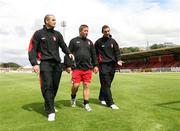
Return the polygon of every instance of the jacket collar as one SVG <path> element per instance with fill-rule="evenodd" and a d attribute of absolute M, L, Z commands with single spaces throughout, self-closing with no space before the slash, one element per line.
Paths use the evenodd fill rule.
<path fill-rule="evenodd" d="M 54 30 L 54 28 L 49 29 L 45 26 L 47 25 L 43 25 L 43 29 L 47 31 L 53 32 Z"/>
<path fill-rule="evenodd" d="M 87 37 L 83 37 L 79 36 L 78 37 L 83 40 L 87 40 Z"/>
<path fill-rule="evenodd" d="M 106 41 L 112 38 L 112 35 L 108 36 L 110 37 L 106 37 L 102 36 L 102 40 Z"/>

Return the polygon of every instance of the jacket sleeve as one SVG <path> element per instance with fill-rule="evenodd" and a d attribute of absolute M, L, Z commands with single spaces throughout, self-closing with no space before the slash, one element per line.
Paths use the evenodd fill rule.
<path fill-rule="evenodd" d="M 98 55 L 98 40 L 97 40 L 94 45 L 96 53 L 97 57 Z"/>
<path fill-rule="evenodd" d="M 93 66 L 98 66 L 97 56 L 96 55 L 96 51 L 95 47 L 91 41 L 91 46 L 90 51 L 91 49 L 91 54 L 92 62 Z"/>
<path fill-rule="evenodd" d="M 38 33 L 36 32 L 35 32 L 30 41 L 28 50 L 28 54 L 29 60 L 32 66 L 37 65 L 38 65 L 37 60 L 37 55 L 39 43 L 38 37 Z"/>
<path fill-rule="evenodd" d="M 71 67 L 72 67 L 72 61 L 67 54 L 66 56 L 65 54 L 64 59 L 64 64 L 66 68 Z"/>
<path fill-rule="evenodd" d="M 64 63 L 65 67 L 73 67 L 74 65 L 74 63 L 72 59 L 70 59 L 68 55 L 65 55 L 64 59 Z M 74 53 L 73 52 L 73 41 L 71 40 L 69 44 L 69 48 L 70 52 Z"/>
<path fill-rule="evenodd" d="M 61 33 L 59 33 L 59 46 L 60 46 L 62 50 L 66 55 L 71 54 L 71 53 L 66 44 L 64 41 L 63 36 L 62 37 Z"/>
<path fill-rule="evenodd" d="M 114 39 L 114 49 L 113 47 L 114 51 L 115 57 L 117 61 L 121 60 L 121 56 L 119 47 L 116 41 Z"/>

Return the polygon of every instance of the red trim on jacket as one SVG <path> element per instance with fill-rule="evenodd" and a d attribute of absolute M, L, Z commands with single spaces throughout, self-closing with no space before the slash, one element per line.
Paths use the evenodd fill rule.
<path fill-rule="evenodd" d="M 98 57 L 98 62 L 101 63 L 103 62 L 103 57 L 99 52 Z"/>
<path fill-rule="evenodd" d="M 40 60 L 42 56 L 40 51 L 38 51 L 37 54 L 37 58 L 40 62 Z"/>

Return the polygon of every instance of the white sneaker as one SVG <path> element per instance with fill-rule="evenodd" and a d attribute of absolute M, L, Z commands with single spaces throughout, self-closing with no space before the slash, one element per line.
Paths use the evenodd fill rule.
<path fill-rule="evenodd" d="M 48 121 L 55 121 L 55 113 L 52 113 L 48 115 Z"/>
<path fill-rule="evenodd" d="M 120 108 L 114 104 L 113 103 L 110 107 L 113 109 L 117 110 L 118 109 Z"/>
<path fill-rule="evenodd" d="M 76 107 L 76 99 L 71 99 L 71 107 Z"/>
<path fill-rule="evenodd" d="M 89 104 L 85 104 L 87 105 L 84 105 L 84 107 L 88 112 L 92 111 L 91 106 L 90 108 Z"/>
<path fill-rule="evenodd" d="M 54 108 L 55 112 L 58 112 L 58 110 L 55 106 Z"/>
<path fill-rule="evenodd" d="M 102 101 L 99 102 L 103 105 L 106 105 L 106 103 L 104 100 Z"/>

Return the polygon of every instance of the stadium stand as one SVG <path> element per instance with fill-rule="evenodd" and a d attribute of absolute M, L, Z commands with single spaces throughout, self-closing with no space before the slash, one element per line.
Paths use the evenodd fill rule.
<path fill-rule="evenodd" d="M 125 62 L 121 68 L 122 72 L 123 70 L 136 71 L 177 71 L 175 70 L 179 71 L 180 65 L 180 46 L 176 46 L 178 47 L 164 48 L 147 51 L 137 52 L 125 54 L 122 54 L 122 60 Z"/>

